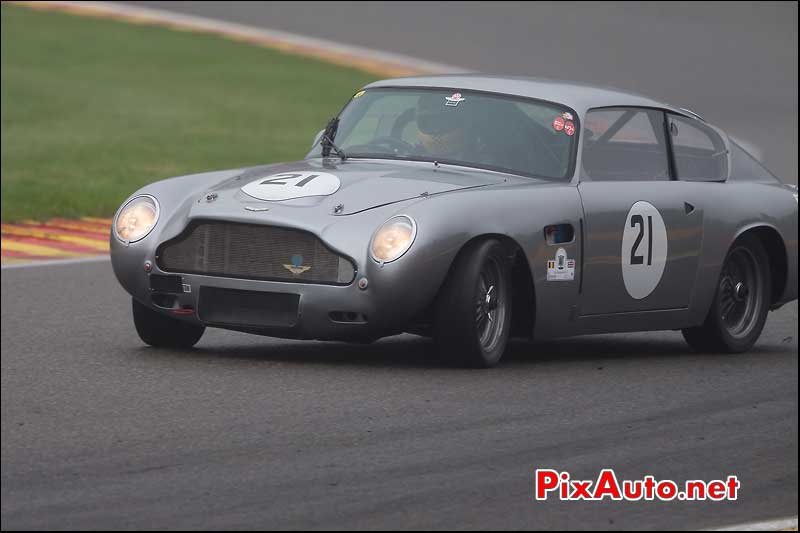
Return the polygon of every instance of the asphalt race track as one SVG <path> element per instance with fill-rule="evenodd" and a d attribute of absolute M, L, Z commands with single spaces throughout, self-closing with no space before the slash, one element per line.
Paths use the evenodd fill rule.
<path fill-rule="evenodd" d="M 616 529 L 701 528 L 798 515 L 798 303 L 771 314 L 762 338 L 752 353 L 734 356 L 690 353 L 678 332 L 599 336 L 545 344 L 515 343 L 507 360 L 491 371 L 472 371 L 444 366 L 429 356 L 429 341 L 413 336 L 394 337 L 371 345 L 283 341 L 209 329 L 195 350 L 181 352 L 146 348 L 132 328 L 129 298 L 116 283 L 109 262 L 2 269 L 1 355 L 2 359 L 2 529 L 195 528 L 531 528 Z M 526 6 L 417 6 L 416 25 L 395 6 L 369 5 L 364 12 L 349 4 L 312 7 L 261 4 L 249 8 L 237 3 L 223 7 L 187 4 L 182 9 L 488 70 L 517 70 L 545 64 L 543 75 L 612 82 L 608 57 L 603 70 L 592 42 L 607 37 L 617 44 L 649 34 L 631 54 L 662 59 L 661 68 L 642 62 L 628 68 L 625 54 L 613 57 L 616 73 L 625 72 L 621 85 L 692 107 L 723 126 L 736 129 L 751 121 L 769 165 L 789 182 L 797 182 L 797 7 L 786 16 L 766 7 L 755 17 L 744 8 L 677 7 L 697 14 L 693 19 L 666 13 L 645 29 L 639 23 L 647 7 L 593 8 L 592 17 L 577 19 L 574 6 L 540 6 L 534 18 Z M 619 478 L 716 479 L 736 473 L 742 484 L 739 502 L 565 503 L 533 500 L 531 478 L 535 468 L 568 469 L 574 478 L 593 479 L 603 467 L 615 467 Z M 651 85 L 668 78 L 664 48 L 669 42 L 681 50 L 699 40 L 700 27 L 711 46 L 736 50 L 745 65 L 734 77 L 731 57 L 709 58 L 707 49 L 697 59 L 711 72 L 678 71 L 667 89 Z M 559 16 L 571 36 L 537 53 L 491 53 L 547 37 Z M 496 25 L 501 18 L 508 30 L 481 34 L 477 8 Z M 397 16 L 382 33 L 364 23 L 364 17 Z M 608 28 L 614 13 L 629 22 L 630 38 Z M 433 42 L 437 23 L 446 28 L 458 23 L 466 28 Z M 593 54 L 578 78 L 575 54 Z M 576 31 L 590 22 L 606 29 L 601 34 Z M 741 117 L 726 117 L 741 102 L 749 102 Z M 640 86 L 631 86 L 637 67 L 646 72 Z M 744 36 L 713 33 L 733 28 L 750 31 Z M 783 54 L 753 70 L 752 60 Z M 522 30 L 525 12 L 535 23 L 526 35 Z M 743 53 L 744 41 L 757 43 L 751 55 Z M 718 25 L 708 23 L 712 11 L 720 11 Z"/>
<path fill-rule="evenodd" d="M 132 327 L 128 297 L 118 286 L 108 263 L 8 269 L 2 275 L 2 528 L 348 528 L 389 527 L 608 528 L 703 527 L 797 514 L 798 347 L 796 303 L 771 317 L 755 352 L 738 356 L 691 354 L 677 333 L 592 337 L 544 345 L 516 344 L 508 361 L 490 372 L 446 368 L 427 356 L 428 342 L 413 336 L 391 338 L 370 346 L 279 341 L 210 329 L 194 351 L 172 352 L 144 348 Z M 592 478 L 607 465 L 629 479 L 651 474 L 664 480 L 714 479 L 737 473 L 743 486 L 740 501 L 728 503 L 539 503 L 531 497 L 531 474 L 536 467 L 567 469 L 576 477 Z"/>

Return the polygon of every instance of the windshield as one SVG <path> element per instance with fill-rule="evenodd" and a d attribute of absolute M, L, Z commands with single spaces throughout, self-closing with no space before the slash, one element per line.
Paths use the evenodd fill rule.
<path fill-rule="evenodd" d="M 519 97 L 448 89 L 378 88 L 358 92 L 340 114 L 334 142 L 349 157 L 419 160 L 483 168 L 522 175 L 558 179 L 568 178 L 577 140 L 577 117 L 565 106 Z M 322 149 L 318 143 L 307 156 L 320 158 Z"/>

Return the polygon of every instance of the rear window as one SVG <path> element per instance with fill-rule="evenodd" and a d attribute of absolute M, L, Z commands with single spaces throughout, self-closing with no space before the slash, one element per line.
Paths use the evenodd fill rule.
<path fill-rule="evenodd" d="M 780 180 L 772 174 L 761 164 L 745 150 L 731 140 L 731 166 L 730 179 L 740 181 L 763 181 L 772 182 Z"/>

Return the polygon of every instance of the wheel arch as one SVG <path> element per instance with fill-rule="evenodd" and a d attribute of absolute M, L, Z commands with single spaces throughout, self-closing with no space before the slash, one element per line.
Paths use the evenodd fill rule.
<path fill-rule="evenodd" d="M 736 242 L 746 235 L 754 235 L 763 245 L 768 254 L 771 284 L 771 295 L 770 302 L 772 306 L 780 301 L 786 288 L 788 279 L 788 253 L 784 240 L 777 228 L 769 224 L 763 223 L 755 223 L 741 228 L 737 233 L 728 248 L 728 252 Z"/>
<path fill-rule="evenodd" d="M 453 258 L 444 279 L 449 277 L 454 266 L 464 253 L 477 243 L 492 239 L 498 240 L 504 245 L 511 265 L 512 315 L 511 330 L 511 336 L 532 338 L 536 309 L 536 292 L 531 268 L 523 248 L 519 242 L 511 236 L 500 233 L 483 233 L 472 237 L 463 243 Z M 441 285 L 437 294 L 441 290 Z"/>

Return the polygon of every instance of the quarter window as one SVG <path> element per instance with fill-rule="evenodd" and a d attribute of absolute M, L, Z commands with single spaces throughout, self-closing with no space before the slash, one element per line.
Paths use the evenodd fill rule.
<path fill-rule="evenodd" d="M 669 115 L 670 132 L 672 139 L 677 179 L 718 181 L 725 180 L 727 176 L 727 169 L 728 151 L 722 139 L 713 129 L 696 119 L 690 119 L 676 115 Z"/>

